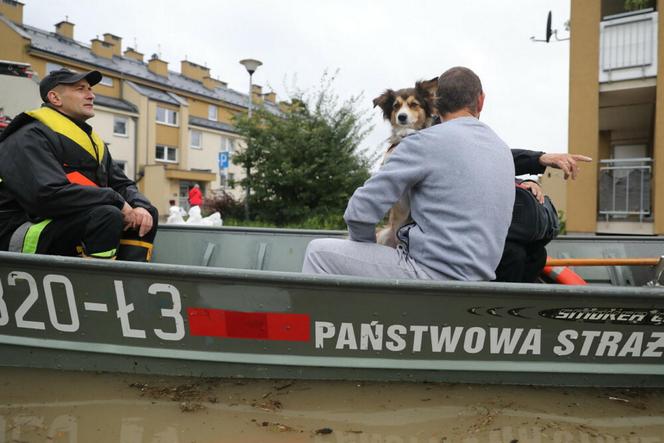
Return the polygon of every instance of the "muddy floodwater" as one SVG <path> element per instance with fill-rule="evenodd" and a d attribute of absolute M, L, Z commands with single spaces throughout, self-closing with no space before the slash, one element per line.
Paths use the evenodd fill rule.
<path fill-rule="evenodd" d="M 664 441 L 664 391 L 655 389 L 591 389 L 409 383 L 328 382 L 318 381 L 210 379 L 70 372 L 30 369 L 0 368 L 0 443 L 46 442 L 93 443 L 199 443 L 244 442 L 445 443 L 454 441 L 472 443 L 578 442 L 591 443 L 652 443 Z"/>

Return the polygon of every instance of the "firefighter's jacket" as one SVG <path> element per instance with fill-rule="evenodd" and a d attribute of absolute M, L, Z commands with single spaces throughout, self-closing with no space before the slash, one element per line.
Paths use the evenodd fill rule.
<path fill-rule="evenodd" d="M 16 117 L 0 136 L 0 250 L 6 250 L 9 238 L 14 230 L 25 221 L 38 221 L 49 218 L 55 219 L 72 215 L 99 205 L 112 205 L 120 209 L 124 206 L 125 201 L 133 207 L 151 208 L 149 200 L 139 192 L 134 182 L 128 178 L 118 166 L 114 165 L 109 151 L 99 136 L 85 123 L 75 121 L 47 106 L 24 113 Z"/>

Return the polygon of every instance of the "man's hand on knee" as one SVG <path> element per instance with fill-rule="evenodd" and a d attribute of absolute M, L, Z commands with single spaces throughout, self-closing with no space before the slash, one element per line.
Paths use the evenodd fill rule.
<path fill-rule="evenodd" d="M 132 208 L 126 201 L 125 204 L 121 210 L 124 218 L 124 230 L 133 229 L 137 229 L 139 232 L 139 236 L 142 237 L 148 233 L 153 228 L 153 218 L 149 211 L 141 207 Z"/>
<path fill-rule="evenodd" d="M 151 214 L 144 208 L 140 207 L 133 208 L 134 217 L 135 217 L 134 227 L 138 229 L 140 238 L 148 233 L 152 229 L 153 225 L 153 219 Z"/>
<path fill-rule="evenodd" d="M 124 230 L 130 229 L 130 228 L 134 227 L 135 220 L 135 216 L 132 208 L 126 201 L 121 211 L 123 218 L 124 226 Z"/>

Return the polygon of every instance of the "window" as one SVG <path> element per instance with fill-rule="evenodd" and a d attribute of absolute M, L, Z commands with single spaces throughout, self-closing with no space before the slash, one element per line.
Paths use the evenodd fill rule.
<path fill-rule="evenodd" d="M 165 162 L 169 162 L 176 163 L 177 161 L 177 148 L 161 145 L 156 146 L 155 156 L 156 160 Z"/>
<path fill-rule="evenodd" d="M 46 74 L 47 76 L 50 72 L 61 69 L 64 67 L 62 65 L 55 63 L 47 62 L 46 65 Z"/>
<path fill-rule="evenodd" d="M 113 79 L 109 77 L 105 76 L 102 76 L 102 78 L 99 84 L 102 85 L 110 87 L 114 86 L 113 85 Z"/>
<path fill-rule="evenodd" d="M 234 140 L 230 138 L 223 136 L 221 138 L 221 149 L 219 149 L 223 152 L 226 151 L 230 153 L 234 153 Z"/>
<path fill-rule="evenodd" d="M 113 164 L 119 168 L 122 172 L 126 174 L 126 161 L 118 160 L 113 160 Z"/>
<path fill-rule="evenodd" d="M 121 136 L 128 137 L 128 122 L 127 118 L 118 116 L 114 116 L 113 130 L 113 134 L 117 136 Z"/>
<path fill-rule="evenodd" d="M 178 112 L 167 108 L 162 108 L 158 106 L 157 108 L 156 121 L 162 123 L 170 125 L 177 126 Z"/>
<path fill-rule="evenodd" d="M 217 107 L 214 105 L 209 105 L 208 110 L 208 119 L 213 121 L 217 121 L 218 116 Z"/>
<path fill-rule="evenodd" d="M 190 133 L 190 146 L 191 148 L 200 149 L 202 148 L 202 132 L 197 130 L 191 130 Z"/>

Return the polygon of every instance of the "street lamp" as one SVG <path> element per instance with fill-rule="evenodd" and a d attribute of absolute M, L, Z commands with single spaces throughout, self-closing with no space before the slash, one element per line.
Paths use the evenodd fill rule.
<path fill-rule="evenodd" d="M 249 74 L 249 83 L 248 106 L 248 118 L 251 119 L 252 115 L 252 91 L 253 87 L 252 82 L 252 77 L 257 68 L 262 65 L 262 62 L 254 59 L 244 59 L 238 62 L 244 66 Z M 247 162 L 246 171 L 246 181 L 245 210 L 245 220 L 249 220 L 249 207 L 250 185 L 250 169 L 249 162 Z M 249 147 L 249 140 L 247 140 L 247 151 Z"/>

